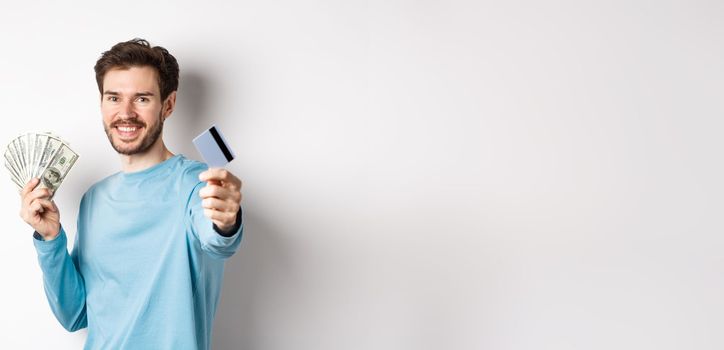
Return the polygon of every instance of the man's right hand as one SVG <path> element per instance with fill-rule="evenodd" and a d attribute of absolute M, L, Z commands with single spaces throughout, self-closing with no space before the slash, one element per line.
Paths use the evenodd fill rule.
<path fill-rule="evenodd" d="M 39 178 L 32 178 L 26 185 L 21 192 L 21 206 L 20 215 L 23 220 L 31 226 L 42 236 L 44 240 L 52 240 L 60 233 L 60 216 L 59 211 L 54 202 L 50 200 L 50 191 L 46 188 L 36 188 L 39 183 Z"/>

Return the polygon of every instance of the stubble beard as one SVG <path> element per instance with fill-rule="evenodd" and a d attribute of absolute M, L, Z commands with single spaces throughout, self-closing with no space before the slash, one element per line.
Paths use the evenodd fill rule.
<path fill-rule="evenodd" d="M 147 124 L 135 118 L 119 122 L 112 123 L 110 126 L 104 125 L 104 129 L 112 146 L 117 153 L 125 155 L 132 155 L 146 152 L 158 139 L 162 133 L 163 125 L 162 112 L 160 112 L 156 123 L 151 129 L 147 129 Z M 124 148 L 124 142 L 122 141 L 115 142 L 113 138 L 112 131 L 116 125 L 121 123 L 128 124 L 134 124 L 143 126 L 147 131 L 140 144 L 133 148 Z"/>

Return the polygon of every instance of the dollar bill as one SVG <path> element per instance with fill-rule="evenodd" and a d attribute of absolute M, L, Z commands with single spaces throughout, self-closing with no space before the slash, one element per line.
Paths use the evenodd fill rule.
<path fill-rule="evenodd" d="M 25 160 L 26 167 L 25 172 L 27 179 L 30 179 L 31 174 L 30 173 L 30 169 L 32 166 L 32 161 L 30 158 L 30 152 L 31 142 L 30 140 L 32 136 L 30 133 L 25 133 L 21 139 L 22 140 L 21 145 L 21 151 L 23 152 L 23 156 Z"/>
<path fill-rule="evenodd" d="M 47 188 L 50 192 L 52 197 L 60 186 L 68 173 L 75 163 L 79 156 L 73 151 L 72 151 L 64 142 L 49 162 L 41 174 L 39 188 Z"/>
<path fill-rule="evenodd" d="M 27 137 L 26 142 L 27 140 L 26 149 L 26 154 L 28 161 L 28 168 L 27 170 L 29 179 L 30 178 L 32 178 L 32 174 L 34 166 L 33 151 L 35 144 L 35 140 L 37 139 L 36 134 L 32 133 L 27 133 Z"/>
<path fill-rule="evenodd" d="M 43 151 L 44 146 L 47 141 L 48 137 L 47 135 L 37 134 L 35 137 L 32 149 L 32 162 L 33 166 L 30 172 L 31 174 L 31 178 L 34 178 L 40 174 L 38 174 L 40 170 L 39 167 L 40 157 Z"/>
<path fill-rule="evenodd" d="M 19 174 L 20 174 L 19 167 L 16 162 L 14 158 L 12 150 L 10 149 L 10 145 L 8 144 L 5 151 L 4 155 L 6 167 L 7 167 L 11 174 L 16 180 L 20 181 L 21 178 Z"/>
<path fill-rule="evenodd" d="M 13 141 L 13 152 L 14 152 L 19 164 L 21 172 L 21 176 L 23 177 L 23 180 L 27 180 L 26 164 L 24 156 L 23 136 L 22 135 Z"/>
<path fill-rule="evenodd" d="M 9 172 L 11 181 L 20 189 L 22 189 L 21 181 L 20 181 L 15 169 L 13 167 L 9 162 L 7 156 L 5 160 L 5 165 Z"/>
<path fill-rule="evenodd" d="M 9 151 L 6 151 L 4 155 L 5 161 L 5 165 L 9 172 L 12 178 L 18 182 L 21 182 L 21 177 L 20 177 L 17 169 L 12 163 L 12 159 Z"/>
<path fill-rule="evenodd" d="M 47 135 L 48 139 L 40 157 L 38 164 L 38 169 L 36 175 L 33 177 L 39 177 L 43 171 L 44 171 L 48 164 L 53 158 L 64 143 L 61 139 Z"/>

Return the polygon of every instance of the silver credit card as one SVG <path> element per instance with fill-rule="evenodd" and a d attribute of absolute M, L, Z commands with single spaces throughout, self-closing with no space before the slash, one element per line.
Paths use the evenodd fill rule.
<path fill-rule="evenodd" d="M 218 168 L 223 167 L 235 158 L 234 152 L 231 149 L 218 128 L 214 124 L 211 127 L 193 139 L 193 143 L 210 168 Z"/>

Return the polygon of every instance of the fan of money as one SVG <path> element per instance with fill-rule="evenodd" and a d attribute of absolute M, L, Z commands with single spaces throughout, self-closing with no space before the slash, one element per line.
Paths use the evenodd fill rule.
<path fill-rule="evenodd" d="M 57 136 L 50 133 L 23 133 L 8 144 L 4 155 L 5 159 L 5 165 L 8 170 L 11 179 L 20 190 L 33 178 L 40 178 L 39 188 L 48 188 L 52 197 L 78 158 L 78 154 L 71 150 L 67 143 Z"/>

